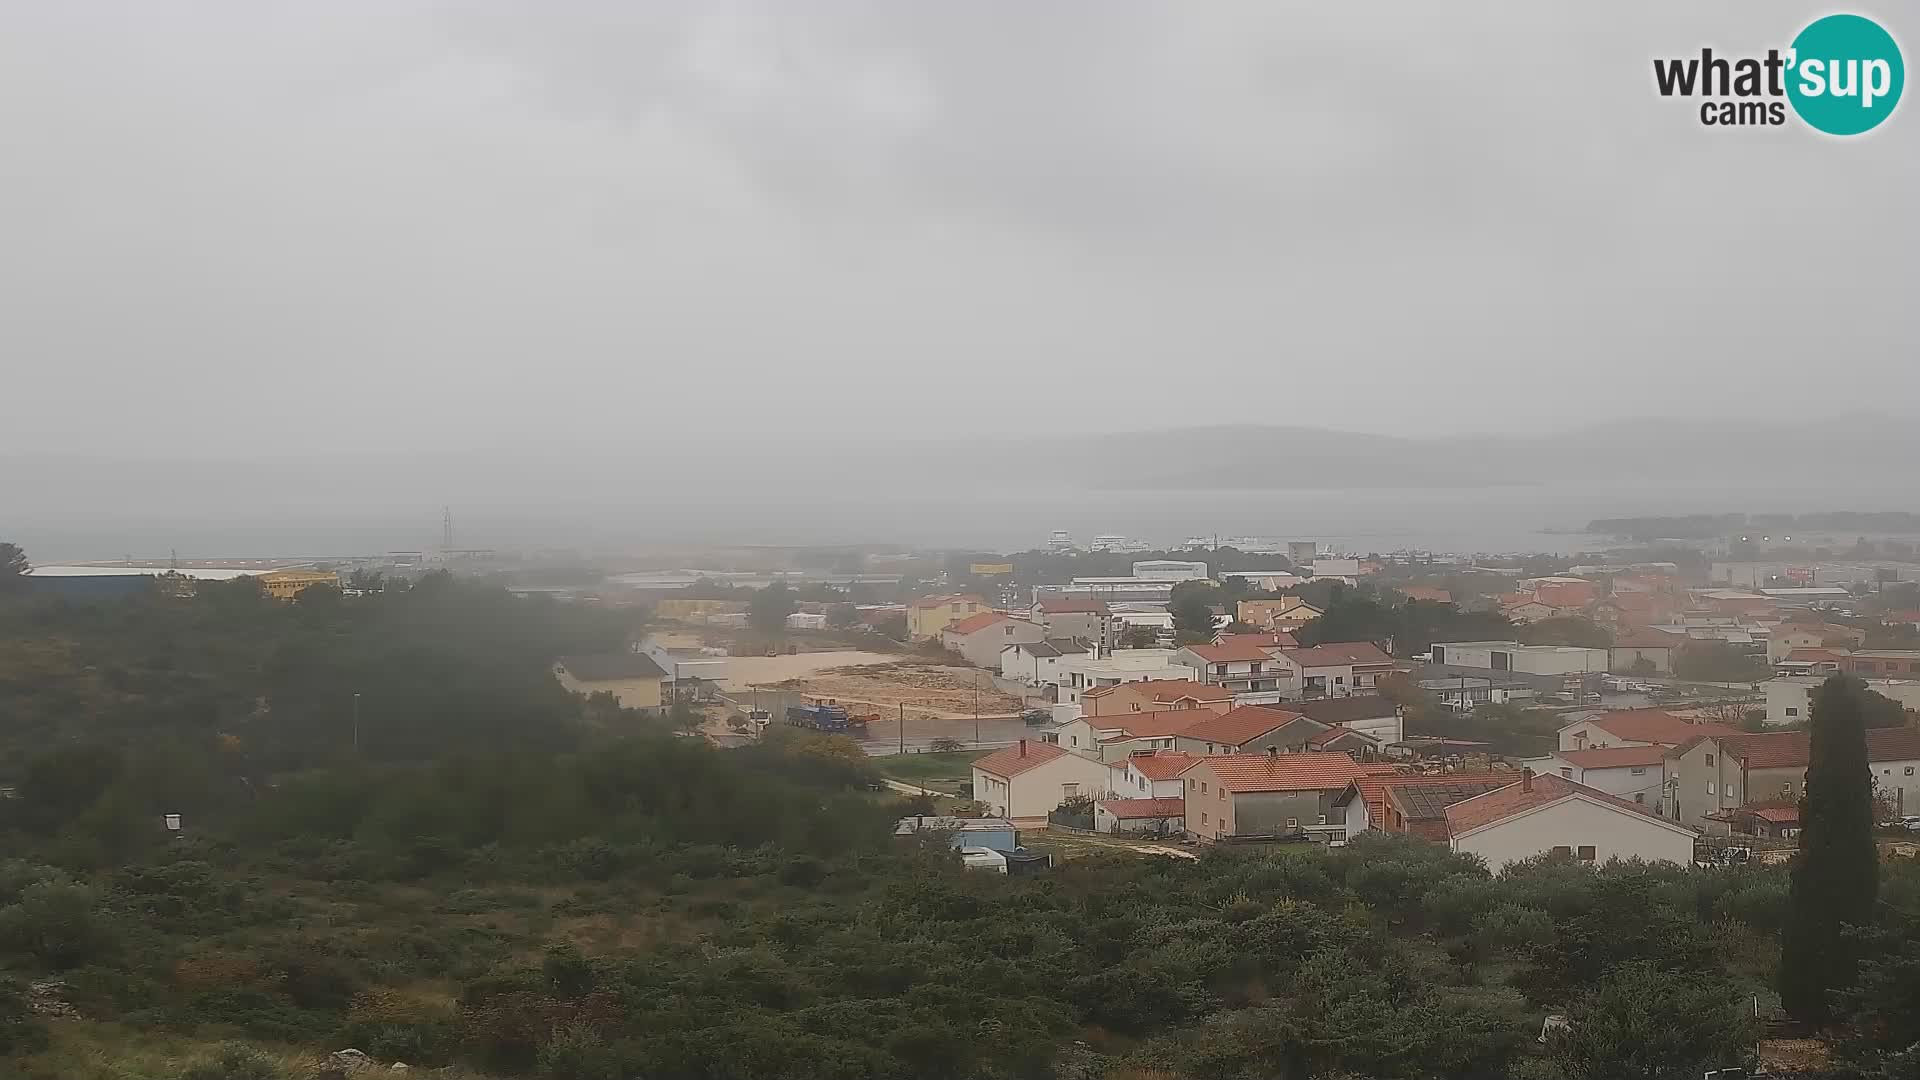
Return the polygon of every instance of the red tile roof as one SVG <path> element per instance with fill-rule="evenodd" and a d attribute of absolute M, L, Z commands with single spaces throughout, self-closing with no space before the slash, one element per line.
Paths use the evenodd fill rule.
<path fill-rule="evenodd" d="M 1810 732 L 1803 730 L 1746 734 L 1720 740 L 1726 753 L 1742 760 L 1749 769 L 1806 767 L 1810 759 Z M 1865 734 L 1869 762 L 1920 760 L 1920 730 L 1908 728 L 1869 729 Z"/>
<path fill-rule="evenodd" d="M 1010 616 L 1000 612 L 989 611 L 979 613 L 954 622 L 944 628 L 944 632 L 961 635 L 968 635 L 990 627 L 1002 621 L 1012 621 Z"/>
<path fill-rule="evenodd" d="M 1532 777 L 1530 785 L 1523 779 L 1502 788 L 1453 804 L 1445 810 L 1450 835 L 1457 837 L 1465 833 L 1578 794 L 1631 814 L 1677 828 L 1684 828 L 1658 817 L 1646 806 L 1632 803 L 1600 790 L 1551 774 L 1540 774 Z"/>
<path fill-rule="evenodd" d="M 1183 738 L 1196 739 L 1227 746 L 1238 746 L 1300 718 L 1300 714 L 1279 709 L 1260 706 L 1239 706 L 1225 713 L 1197 718 L 1180 733 Z"/>
<path fill-rule="evenodd" d="M 1133 738 L 1158 737 L 1180 734 L 1198 717 L 1213 716 L 1209 710 L 1161 710 L 1083 717 L 1094 730 L 1116 730 L 1122 733 L 1118 736 L 1103 738 L 1101 742 L 1118 742 Z"/>
<path fill-rule="evenodd" d="M 1197 644 L 1186 646 L 1187 650 L 1209 663 L 1221 663 L 1251 661 L 1271 661 L 1273 657 L 1271 653 L 1260 645 L 1249 641 L 1232 639 L 1219 645 Z"/>
<path fill-rule="evenodd" d="M 1839 663 L 1844 657 L 1846 653 L 1824 648 L 1796 647 L 1789 650 L 1784 660 L 1788 662 L 1828 662 Z"/>
<path fill-rule="evenodd" d="M 1205 767 L 1210 770 L 1224 787 L 1236 793 L 1257 793 L 1306 790 L 1340 790 L 1363 774 L 1351 757 L 1343 753 L 1299 753 L 1295 754 L 1242 754 L 1200 758 L 1188 771 Z"/>
<path fill-rule="evenodd" d="M 1281 650 L 1283 654 L 1298 665 L 1306 668 L 1353 665 L 1390 664 L 1392 659 L 1371 642 L 1340 642 L 1323 644 L 1309 648 Z"/>
<path fill-rule="evenodd" d="M 1190 697 L 1202 701 L 1230 700 L 1233 695 L 1230 691 L 1184 679 L 1146 680 L 1096 688 L 1083 694 L 1083 698 L 1099 696 L 1123 689 L 1128 689 L 1143 694 L 1156 703 L 1167 703 Z M 1104 717 L 1089 717 L 1090 720 L 1107 719 Z"/>
<path fill-rule="evenodd" d="M 1152 782 L 1176 778 L 1196 760 L 1197 756 L 1185 752 L 1165 750 L 1155 750 L 1150 752 L 1135 753 L 1125 759 L 1111 763 L 1115 769 L 1124 770 L 1130 766 Z"/>
<path fill-rule="evenodd" d="M 1698 736 L 1740 735 L 1740 730 L 1727 725 L 1707 722 L 1695 723 L 1658 709 L 1609 711 L 1587 719 L 1594 725 L 1617 738 L 1637 742 L 1676 746 Z"/>
<path fill-rule="evenodd" d="M 1002 748 L 976 760 L 973 764 L 973 768 L 1004 778 L 1010 779 L 1034 768 L 1067 755 L 1067 751 L 1054 744 L 1023 740 L 1014 746 Z"/>
<path fill-rule="evenodd" d="M 1113 799 L 1100 802 L 1099 806 L 1116 818 L 1124 820 L 1163 818 L 1184 818 L 1185 805 L 1183 797 L 1163 797 L 1165 798 Z"/>
<path fill-rule="evenodd" d="M 1310 736 L 1306 745 L 1316 748 L 1321 748 L 1343 738 L 1350 737 L 1359 739 L 1363 745 L 1377 746 L 1380 741 L 1365 733 L 1352 728 L 1333 727 Z"/>
<path fill-rule="evenodd" d="M 1558 751 L 1553 756 L 1572 765 L 1585 769 L 1598 769 L 1628 767 L 1640 767 L 1662 764 L 1669 748 L 1662 744 L 1645 745 L 1646 746 L 1614 747 L 1582 750 Z"/>
<path fill-rule="evenodd" d="M 1757 807 L 1743 807 L 1739 812 L 1744 812 L 1776 824 L 1797 824 L 1799 820 L 1798 808 L 1791 806 L 1759 806 Z"/>
<path fill-rule="evenodd" d="M 1503 786 L 1516 776 L 1512 769 L 1492 772 L 1437 774 L 1405 773 L 1396 771 L 1369 772 L 1354 780 L 1355 794 L 1364 800 L 1368 808 L 1370 821 L 1379 829 L 1386 818 L 1385 811 L 1388 788 L 1405 785 L 1429 785 L 1443 789 L 1452 788 L 1464 790 L 1467 797 L 1485 791 L 1491 781 Z"/>

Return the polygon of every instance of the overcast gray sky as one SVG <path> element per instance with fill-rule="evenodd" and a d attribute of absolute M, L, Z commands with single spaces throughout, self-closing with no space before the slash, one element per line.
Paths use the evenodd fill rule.
<path fill-rule="evenodd" d="M 1651 57 L 1784 46 L 1819 5 L 1399 5 L 1052 2 L 417 3 L 65 3 L 0 2 L 0 451 L 297 455 L 331 450 L 609 443 L 639 432 L 737 430 L 777 421 L 870 433 L 1151 428 L 1203 422 L 1303 423 L 1374 432 L 1536 431 L 1612 416 L 1781 416 L 1872 408 L 1912 413 L 1920 400 L 1914 272 L 1920 120 L 1911 101 L 1872 136 L 1836 141 L 1801 128 L 1703 129 L 1692 106 L 1653 93 Z M 1919 42 L 1920 15 L 1890 6 L 1889 29 Z"/>

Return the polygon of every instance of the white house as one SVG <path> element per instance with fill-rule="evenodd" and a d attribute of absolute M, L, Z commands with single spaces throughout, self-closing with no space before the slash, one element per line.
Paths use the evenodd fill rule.
<path fill-rule="evenodd" d="M 1763 682 L 1766 695 L 1767 725 L 1772 726 L 1801 722 L 1810 717 L 1812 695 L 1826 679 L 1818 676 L 1781 676 Z M 1920 680 L 1863 679 L 1868 688 L 1899 703 L 1908 710 L 1920 709 Z"/>
<path fill-rule="evenodd" d="M 1117 797 L 1129 799 L 1182 796 L 1185 791 L 1179 775 L 1196 760 L 1195 755 L 1177 751 L 1149 750 L 1130 754 L 1125 758 L 1108 762 L 1113 774 L 1109 784 L 1111 792 Z"/>
<path fill-rule="evenodd" d="M 1378 678 L 1393 671 L 1393 660 L 1372 643 L 1364 642 L 1330 642 L 1308 648 L 1276 649 L 1276 661 L 1288 672 L 1279 679 L 1286 699 L 1338 697 L 1374 692 Z"/>
<path fill-rule="evenodd" d="M 1129 833 L 1157 836 L 1176 835 L 1184 830 L 1185 799 L 1181 796 L 1166 797 L 1100 800 L 1095 806 L 1095 831 L 1102 833 Z"/>
<path fill-rule="evenodd" d="M 1089 651 L 1086 645 L 1070 640 L 1047 640 L 1003 646 L 1000 656 L 1000 671 L 1002 677 L 1030 686 L 1057 685 L 1061 680 L 1061 663 L 1065 658 L 1085 656 Z"/>
<path fill-rule="evenodd" d="M 973 799 L 986 805 L 992 815 L 1013 820 L 1017 825 L 1039 821 L 1066 800 L 1081 797 L 1099 799 L 1107 796 L 1111 770 L 1105 763 L 1061 749 L 1057 745 L 1020 739 L 1015 746 L 1003 748 L 976 760 L 972 765 Z"/>
<path fill-rule="evenodd" d="M 1559 750 L 1599 749 L 1623 746 L 1652 746 L 1677 747 L 1699 736 L 1738 735 L 1740 730 L 1724 724 L 1689 720 L 1658 709 L 1611 710 L 1579 717 L 1559 729 Z"/>
<path fill-rule="evenodd" d="M 1520 781 L 1448 806 L 1445 811 L 1450 847 L 1457 852 L 1480 855 L 1495 874 L 1517 861 L 1547 853 L 1564 854 L 1589 865 L 1634 858 L 1691 865 L 1696 832 L 1607 793 L 1554 775 L 1536 775 L 1524 770 Z"/>
<path fill-rule="evenodd" d="M 1003 613 L 988 611 L 971 616 L 950 624 L 942 630 L 940 636 L 943 647 L 958 653 L 976 667 L 999 669 L 1001 651 L 1008 645 L 1037 642 L 1045 639 L 1045 630 L 1038 624 L 1009 616 Z"/>
<path fill-rule="evenodd" d="M 1666 761 L 1669 748 L 1663 745 L 1635 745 L 1601 749 L 1563 750 L 1524 763 L 1538 774 L 1557 776 L 1616 796 L 1633 803 L 1655 808 L 1660 806 L 1667 778 Z"/>
<path fill-rule="evenodd" d="M 1222 644 L 1196 644 L 1185 646 L 1174 653 L 1173 662 L 1199 671 L 1199 681 L 1209 685 L 1215 685 L 1240 693 L 1280 691 L 1296 686 L 1293 669 L 1276 658 L 1277 648 L 1268 648 L 1249 640 L 1233 640 Z M 1244 639 L 1254 635 L 1238 635 Z"/>
<path fill-rule="evenodd" d="M 1133 682 L 1192 679 L 1198 674 L 1193 668 L 1173 662 L 1175 650 L 1167 649 L 1115 650 L 1106 656 L 1095 657 L 1090 654 L 1062 658 L 1058 666 L 1062 676 L 1059 684 L 1059 701 L 1078 703 L 1087 690 Z"/>

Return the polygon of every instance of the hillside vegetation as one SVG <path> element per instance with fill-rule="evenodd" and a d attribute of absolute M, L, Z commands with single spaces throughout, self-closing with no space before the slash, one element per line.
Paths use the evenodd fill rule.
<path fill-rule="evenodd" d="M 846 740 L 789 735 L 723 752 L 553 686 L 547 658 L 618 636 L 596 617 L 441 580 L 408 593 L 275 605 L 224 591 L 87 608 L 19 604 L 0 612 L 0 693 L 18 797 L 0 804 L 0 1075 L 39 1079 L 301 1077 L 329 1051 L 352 1045 L 383 1061 L 550 1080 L 824 1078 L 1682 1077 L 1745 1060 L 1753 1045 L 1750 994 L 1769 995 L 1787 896 L 1783 872 L 1534 862 L 1500 878 L 1434 844 L 1374 837 L 1330 853 L 1211 853 L 1193 861 L 1091 854 L 1034 879 L 964 872 L 943 842 L 896 842 L 889 824 L 911 806 L 878 790 L 872 764 Z M 1920 968 L 1908 912 L 1920 911 L 1920 875 L 1890 870 L 1878 962 L 1840 1012 L 1861 1075 L 1892 1075 L 1915 1037 Z M 361 751 L 340 739 L 341 695 L 363 685 Z M 1547 1012 L 1569 1014 L 1573 1032 L 1536 1042 Z M 162 812 L 188 814 L 184 839 L 164 836 Z"/>

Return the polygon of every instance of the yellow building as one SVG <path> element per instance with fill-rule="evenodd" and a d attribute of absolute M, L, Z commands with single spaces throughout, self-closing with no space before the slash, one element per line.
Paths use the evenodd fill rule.
<path fill-rule="evenodd" d="M 553 664 L 553 672 L 563 687 L 574 693 L 589 694 L 600 692 L 611 692 L 623 708 L 659 712 L 665 701 L 662 685 L 668 674 L 646 655 L 633 652 L 583 656 L 561 657 Z"/>
<path fill-rule="evenodd" d="M 257 576 L 264 591 L 270 596 L 279 600 L 292 600 L 308 587 L 321 584 L 339 587 L 339 578 L 336 572 L 296 569 L 271 571 Z"/>
<path fill-rule="evenodd" d="M 909 640 L 938 639 L 945 628 L 952 623 L 992 609 L 980 596 L 968 594 L 926 596 L 913 601 L 907 607 L 907 627 Z"/>
<path fill-rule="evenodd" d="M 716 599 L 664 598 L 654 604 L 654 614 L 661 618 L 688 620 L 698 620 L 713 614 L 743 612 L 748 607 L 744 602 Z"/>

